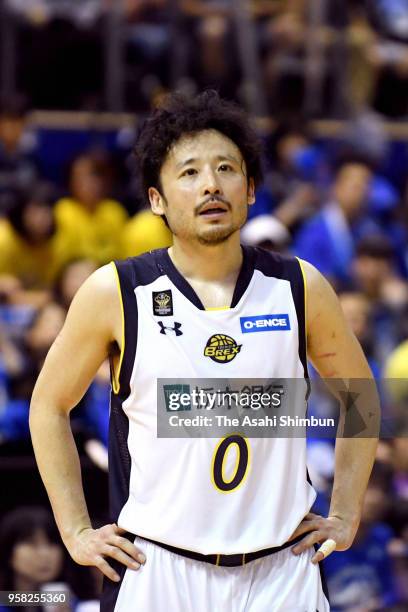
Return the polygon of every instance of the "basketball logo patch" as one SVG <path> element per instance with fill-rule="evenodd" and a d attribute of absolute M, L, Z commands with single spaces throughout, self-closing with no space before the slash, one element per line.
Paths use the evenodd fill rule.
<path fill-rule="evenodd" d="M 159 292 L 152 291 L 153 311 L 154 315 L 159 316 L 173 316 L 173 307 L 172 294 L 171 290 L 167 290 Z"/>
<path fill-rule="evenodd" d="M 204 352 L 204 356 L 210 357 L 214 361 L 218 363 L 226 363 L 232 361 L 241 350 L 242 345 L 238 345 L 236 341 L 231 337 L 224 334 L 214 334 L 208 340 Z"/>

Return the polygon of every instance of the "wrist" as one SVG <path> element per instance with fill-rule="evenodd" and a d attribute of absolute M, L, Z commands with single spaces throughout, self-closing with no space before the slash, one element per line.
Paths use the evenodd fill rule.
<path fill-rule="evenodd" d="M 356 510 L 352 511 L 337 510 L 333 508 L 329 510 L 328 518 L 336 518 L 347 523 L 356 531 L 358 527 L 361 519 L 361 512 Z"/>
<path fill-rule="evenodd" d="M 81 533 L 88 529 L 93 529 L 90 521 L 79 526 L 77 526 L 68 530 L 61 530 L 61 537 L 66 547 L 68 548 L 71 546 Z"/>

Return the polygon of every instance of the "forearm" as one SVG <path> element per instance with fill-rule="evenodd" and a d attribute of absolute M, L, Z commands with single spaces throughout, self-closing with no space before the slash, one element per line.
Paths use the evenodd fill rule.
<path fill-rule="evenodd" d="M 373 464 L 378 440 L 374 438 L 338 438 L 336 442 L 335 457 L 335 474 L 332 494 L 329 515 L 346 519 L 357 529 L 360 519 L 363 500 Z"/>
<path fill-rule="evenodd" d="M 55 409 L 46 407 L 44 403 L 32 400 L 30 414 L 30 427 L 35 455 L 40 473 L 51 503 L 56 521 L 63 541 L 67 545 L 72 538 L 81 531 L 91 525 L 83 491 L 80 464 L 78 453 L 72 433 L 70 425 L 69 415 Z"/>

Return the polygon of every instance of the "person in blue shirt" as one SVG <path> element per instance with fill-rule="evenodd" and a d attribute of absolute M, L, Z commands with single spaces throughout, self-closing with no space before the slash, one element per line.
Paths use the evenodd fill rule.
<path fill-rule="evenodd" d="M 339 283 L 348 283 L 350 279 L 351 264 L 355 254 L 355 245 L 364 236 L 381 232 L 381 228 L 366 213 L 366 207 L 370 184 L 373 174 L 373 169 L 368 159 L 359 155 L 354 155 L 341 158 L 338 163 L 333 184 L 326 203 L 318 214 L 317 214 L 300 229 L 295 237 L 293 248 L 295 254 L 316 266 L 320 272 L 333 281 Z"/>
<path fill-rule="evenodd" d="M 332 612 L 344 612 L 353 609 L 382 609 L 398 603 L 399 599 L 393 575 L 393 566 L 392 559 L 387 549 L 395 534 L 389 525 L 382 522 L 390 504 L 390 496 L 389 485 L 391 478 L 387 475 L 388 469 L 384 464 L 377 463 L 374 467 L 373 474 L 366 493 L 363 507 L 361 523 L 354 542 L 351 548 L 339 555 L 335 553 L 324 560 L 323 565 L 330 595 Z"/>

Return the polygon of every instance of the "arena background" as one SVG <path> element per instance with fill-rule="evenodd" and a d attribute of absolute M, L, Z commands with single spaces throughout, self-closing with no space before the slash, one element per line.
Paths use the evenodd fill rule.
<path fill-rule="evenodd" d="M 169 91 L 177 89 L 193 94 L 211 86 L 248 109 L 263 140 L 265 179 L 242 235 L 245 243 L 297 254 L 315 264 L 337 288 L 346 315 L 364 349 L 381 388 L 387 379 L 402 378 L 396 392 L 387 395 L 386 411 L 406 411 L 408 367 L 408 206 L 406 185 L 408 161 L 408 1 L 395 0 L 0 0 L 0 573 L 0 589 L 7 586 L 4 578 L 15 548 L 5 545 L 11 524 L 21 524 L 14 543 L 28 539 L 33 555 L 40 555 L 33 533 L 22 535 L 21 516 L 36 516 L 32 506 L 50 507 L 34 462 L 28 428 L 29 398 L 44 356 L 60 329 L 73 294 L 89 273 L 108 261 L 170 244 L 166 227 L 146 210 L 131 156 L 139 121 Z M 381 440 L 364 507 L 362 523 L 352 549 L 331 556 L 325 563 L 333 611 L 408 610 L 408 432 L 403 418 L 396 437 Z M 73 427 L 80 452 L 87 500 L 95 526 L 107 521 L 107 422 L 109 406 L 109 368 L 105 365 L 73 416 Z M 316 511 L 327 512 L 334 462 L 332 440 L 309 440 L 309 469 L 318 494 Z M 75 568 L 65 559 L 63 567 L 57 564 L 48 581 L 68 582 L 76 596 L 77 609 L 97 598 L 100 581 L 93 571 Z M 29 588 L 31 567 L 27 565 L 25 583 Z"/>

